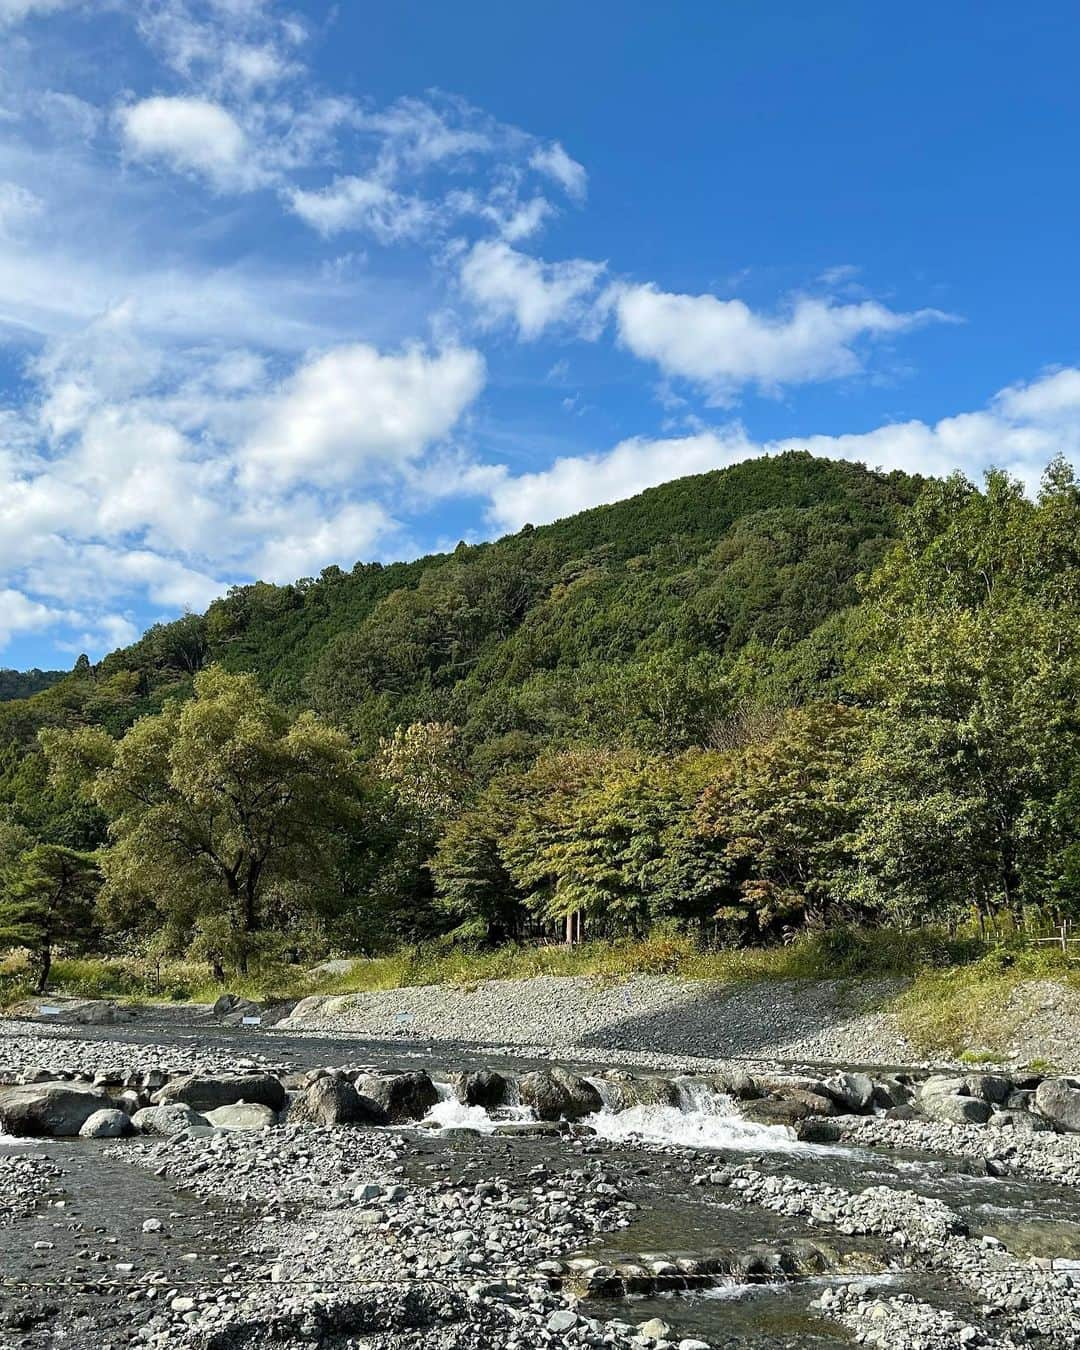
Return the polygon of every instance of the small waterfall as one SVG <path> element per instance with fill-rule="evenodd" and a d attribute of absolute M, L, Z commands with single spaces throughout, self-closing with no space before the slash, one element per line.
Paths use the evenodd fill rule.
<path fill-rule="evenodd" d="M 602 1110 L 588 1117 L 586 1122 L 602 1137 L 615 1142 L 640 1141 L 708 1150 L 795 1151 L 810 1147 L 798 1143 L 786 1127 L 761 1125 L 747 1120 L 738 1113 L 731 1098 L 705 1079 L 681 1075 L 672 1081 L 674 1103 L 640 1100 L 622 1110 Z"/>
<path fill-rule="evenodd" d="M 724 1094 L 720 1094 L 713 1086 L 703 1079 L 684 1076 L 673 1079 L 678 1109 L 686 1114 L 695 1112 L 707 1115 L 731 1112 L 731 1100 Z"/>
<path fill-rule="evenodd" d="M 599 1137 L 613 1142 L 643 1142 L 707 1150 L 802 1151 L 815 1146 L 800 1144 L 787 1127 L 763 1125 L 745 1119 L 738 1112 L 732 1099 L 706 1078 L 684 1075 L 668 1080 L 655 1075 L 642 1077 L 616 1072 L 590 1076 L 586 1080 L 600 1096 L 602 1107 L 584 1120 Z M 451 1082 L 434 1081 L 439 1099 L 425 1120 L 442 1129 L 467 1128 L 490 1134 L 500 1121 L 533 1119 L 533 1112 L 521 1105 L 517 1078 L 507 1075 L 508 1105 L 490 1114 L 484 1107 L 462 1105 Z"/>
<path fill-rule="evenodd" d="M 585 1081 L 595 1088 L 601 1099 L 603 1113 L 616 1113 L 622 1109 L 623 1103 L 619 1085 L 601 1076 L 586 1076 Z"/>

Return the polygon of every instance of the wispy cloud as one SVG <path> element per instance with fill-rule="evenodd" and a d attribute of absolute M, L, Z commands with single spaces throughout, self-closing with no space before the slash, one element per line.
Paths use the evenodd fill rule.
<path fill-rule="evenodd" d="M 620 342 L 637 357 L 654 362 L 666 375 L 685 379 L 704 389 L 713 402 L 727 403 L 747 384 L 769 394 L 789 385 L 851 376 L 863 368 L 860 345 L 892 336 L 932 323 L 952 321 L 952 317 L 934 308 L 900 313 L 874 301 L 847 304 L 814 297 L 798 297 L 776 314 L 758 313 L 740 299 L 722 299 L 710 294 L 692 295 L 667 293 L 650 284 L 620 284 L 609 293 Z"/>

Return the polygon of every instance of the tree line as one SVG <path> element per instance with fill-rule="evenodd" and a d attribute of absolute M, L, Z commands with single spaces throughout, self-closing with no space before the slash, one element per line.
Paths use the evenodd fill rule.
<path fill-rule="evenodd" d="M 168 650 L 175 679 L 156 690 L 112 658 L 39 696 L 64 715 L 16 714 L 0 826 L 0 945 L 28 946 L 43 985 L 52 949 L 94 945 L 117 935 L 203 956 L 220 974 L 263 958 L 381 949 L 435 938 L 482 943 L 644 933 L 661 921 L 724 944 L 776 941 L 807 926 L 852 923 L 904 925 L 1075 913 L 1080 901 L 1080 487 L 1064 460 L 1054 461 L 1036 497 L 998 471 L 979 488 L 959 476 L 888 491 L 869 474 L 852 501 L 833 489 L 821 499 L 733 516 L 723 535 L 654 538 L 651 520 L 621 550 L 590 513 L 565 524 L 579 557 L 567 559 L 541 531 L 427 563 L 404 588 L 377 577 L 372 605 L 317 644 L 318 613 L 298 624 L 291 600 L 274 616 L 198 615 L 143 638 Z M 268 669 L 267 648 L 295 651 L 298 627 L 314 652 L 296 686 Z M 249 652 L 258 630 L 263 670 L 229 669 L 227 633 Z M 784 491 L 814 479 L 804 460 L 785 467 Z M 246 595 L 227 601 L 235 609 L 281 598 Z"/>

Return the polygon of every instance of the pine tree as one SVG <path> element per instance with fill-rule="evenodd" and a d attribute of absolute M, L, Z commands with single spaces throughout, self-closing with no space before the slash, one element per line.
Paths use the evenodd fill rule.
<path fill-rule="evenodd" d="M 36 991 L 42 994 L 47 986 L 55 945 L 84 944 L 92 933 L 94 901 L 102 878 L 93 855 L 55 845 L 40 844 L 21 854 L 6 874 L 0 896 L 0 945 L 23 946 L 30 951 Z"/>

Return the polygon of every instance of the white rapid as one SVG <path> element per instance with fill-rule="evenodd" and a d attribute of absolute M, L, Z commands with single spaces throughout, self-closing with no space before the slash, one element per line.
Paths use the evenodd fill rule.
<path fill-rule="evenodd" d="M 798 1151 L 807 1147 L 796 1140 L 793 1133 L 785 1127 L 761 1125 L 747 1120 L 738 1113 L 731 1098 L 701 1079 L 679 1078 L 674 1080 L 678 1104 L 640 1103 L 614 1112 L 605 1108 L 587 1117 L 585 1123 L 594 1129 L 598 1136 L 615 1142 L 635 1141 L 702 1149 L 721 1149 L 755 1151 Z M 599 1089 L 603 1079 L 590 1079 Z"/>
<path fill-rule="evenodd" d="M 625 1085 L 597 1075 L 588 1079 L 602 1098 L 602 1108 L 583 1120 L 601 1138 L 614 1142 L 641 1142 L 709 1150 L 790 1152 L 817 1151 L 817 1146 L 800 1143 L 788 1128 L 753 1123 L 739 1114 L 732 1099 L 701 1079 L 682 1077 L 673 1080 L 676 1104 L 640 1102 L 625 1106 Z M 490 1134 L 499 1122 L 533 1120 L 533 1112 L 519 1105 L 504 1107 L 492 1116 L 482 1107 L 465 1105 L 459 1102 L 452 1086 L 444 1082 L 435 1082 L 440 1099 L 429 1112 L 424 1123 L 441 1129 L 466 1128 Z M 512 1100 L 516 1100 L 516 1083 L 512 1079 Z"/>
<path fill-rule="evenodd" d="M 439 1100 L 429 1111 L 424 1121 L 441 1129 L 462 1128 L 474 1129 L 482 1133 L 491 1133 L 500 1122 L 532 1119 L 532 1113 L 527 1107 L 509 1106 L 502 1109 L 497 1118 L 492 1117 L 482 1106 L 469 1106 L 459 1102 L 453 1086 L 447 1082 L 434 1081 L 434 1086 L 439 1095 Z"/>

